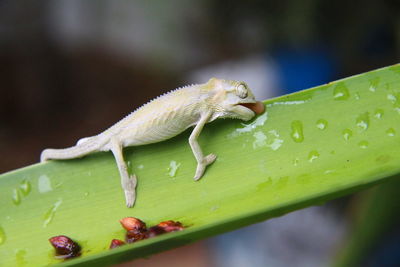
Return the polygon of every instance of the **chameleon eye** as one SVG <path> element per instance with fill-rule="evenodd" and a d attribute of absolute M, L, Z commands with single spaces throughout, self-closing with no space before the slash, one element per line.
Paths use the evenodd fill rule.
<path fill-rule="evenodd" d="M 241 98 L 246 98 L 248 94 L 246 86 L 242 84 L 240 84 L 237 88 L 237 95 Z"/>

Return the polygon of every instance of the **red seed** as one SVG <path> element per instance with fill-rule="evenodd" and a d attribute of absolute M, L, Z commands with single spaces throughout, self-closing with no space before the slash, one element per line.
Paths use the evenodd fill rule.
<path fill-rule="evenodd" d="M 162 234 L 166 233 L 165 229 L 157 225 L 157 226 L 150 227 L 147 232 L 147 238 L 151 238 Z"/>
<path fill-rule="evenodd" d="M 121 240 L 117 239 L 113 239 L 111 242 L 110 246 L 108 247 L 111 249 L 122 246 L 123 245 L 125 245 L 125 242 Z"/>
<path fill-rule="evenodd" d="M 183 225 L 179 222 L 176 222 L 172 220 L 167 220 L 169 221 L 164 221 L 159 223 L 157 226 L 163 228 L 165 232 L 169 232 L 180 231 L 184 229 Z"/>
<path fill-rule="evenodd" d="M 146 224 L 142 221 L 139 219 L 132 217 L 127 217 L 120 220 L 121 225 L 127 230 L 127 231 L 141 233 L 146 231 Z"/>
<path fill-rule="evenodd" d="M 142 240 L 147 238 L 147 236 L 146 232 L 135 232 L 129 231 L 126 233 L 125 240 L 128 243 L 133 243 L 137 241 Z"/>
<path fill-rule="evenodd" d="M 55 236 L 49 239 L 50 244 L 55 248 L 57 258 L 72 258 L 80 255 L 80 246 L 70 238 L 66 236 L 62 235 L 58 236 Z"/>

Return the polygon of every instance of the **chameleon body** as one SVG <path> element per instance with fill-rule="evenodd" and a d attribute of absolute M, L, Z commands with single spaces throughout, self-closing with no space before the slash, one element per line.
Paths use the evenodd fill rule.
<path fill-rule="evenodd" d="M 53 159 L 67 159 L 78 158 L 94 152 L 105 151 L 112 151 L 120 173 L 122 187 L 125 193 L 127 207 L 133 206 L 136 196 L 135 191 L 137 180 L 136 175 L 129 175 L 122 151 L 124 147 L 142 145 L 164 141 L 177 135 L 192 126 L 196 126 L 188 139 L 197 163 L 197 167 L 194 180 L 198 180 L 203 176 L 206 166 L 214 162 L 217 157 L 213 154 L 204 156 L 197 139 L 205 124 L 219 118 L 235 118 L 245 120 L 251 120 L 255 115 L 263 112 L 265 106 L 260 102 L 256 101 L 251 91 L 244 82 L 225 80 L 212 78 L 207 83 L 182 87 L 160 96 L 137 109 L 114 125 L 98 135 L 80 139 L 75 146 L 63 149 L 45 149 L 41 154 L 41 162 Z"/>

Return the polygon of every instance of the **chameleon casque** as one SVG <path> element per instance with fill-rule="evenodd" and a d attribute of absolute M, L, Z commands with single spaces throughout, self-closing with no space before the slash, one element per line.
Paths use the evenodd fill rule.
<path fill-rule="evenodd" d="M 118 167 L 125 196 L 127 206 L 132 207 L 135 201 L 136 195 L 135 190 L 137 183 L 136 175 L 129 175 L 122 151 L 124 147 L 142 145 L 164 141 L 177 135 L 191 126 L 195 126 L 189 138 L 189 143 L 197 162 L 197 168 L 195 173 L 194 180 L 198 180 L 202 177 L 207 166 L 215 161 L 217 155 L 211 154 L 204 156 L 197 139 L 205 124 L 213 121 L 218 118 L 232 118 L 248 121 L 265 110 L 262 102 L 256 101 L 254 95 L 244 82 L 235 81 L 213 78 L 204 84 L 197 84 L 179 88 L 158 97 L 139 108 L 100 134 L 90 137 L 80 139 L 75 146 L 63 149 L 45 149 L 41 154 L 41 162 L 53 159 L 67 159 L 78 158 L 94 152 L 105 151 L 112 151 Z"/>

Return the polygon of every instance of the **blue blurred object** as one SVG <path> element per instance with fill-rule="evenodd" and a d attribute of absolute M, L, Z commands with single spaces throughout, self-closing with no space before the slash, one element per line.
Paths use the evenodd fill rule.
<path fill-rule="evenodd" d="M 295 48 L 278 48 L 272 55 L 277 67 L 278 73 L 280 77 L 280 85 L 282 89 L 282 93 L 289 93 L 316 86 L 332 81 L 337 76 L 335 64 L 330 52 L 327 48 L 316 47 Z"/>
<path fill-rule="evenodd" d="M 378 243 L 377 247 L 372 251 L 361 266 L 374 267 L 395 267 L 400 266 L 400 230 L 396 229 L 393 231 L 389 231 L 386 236 L 382 242 Z M 396 227 L 399 225 L 398 223 Z"/>

